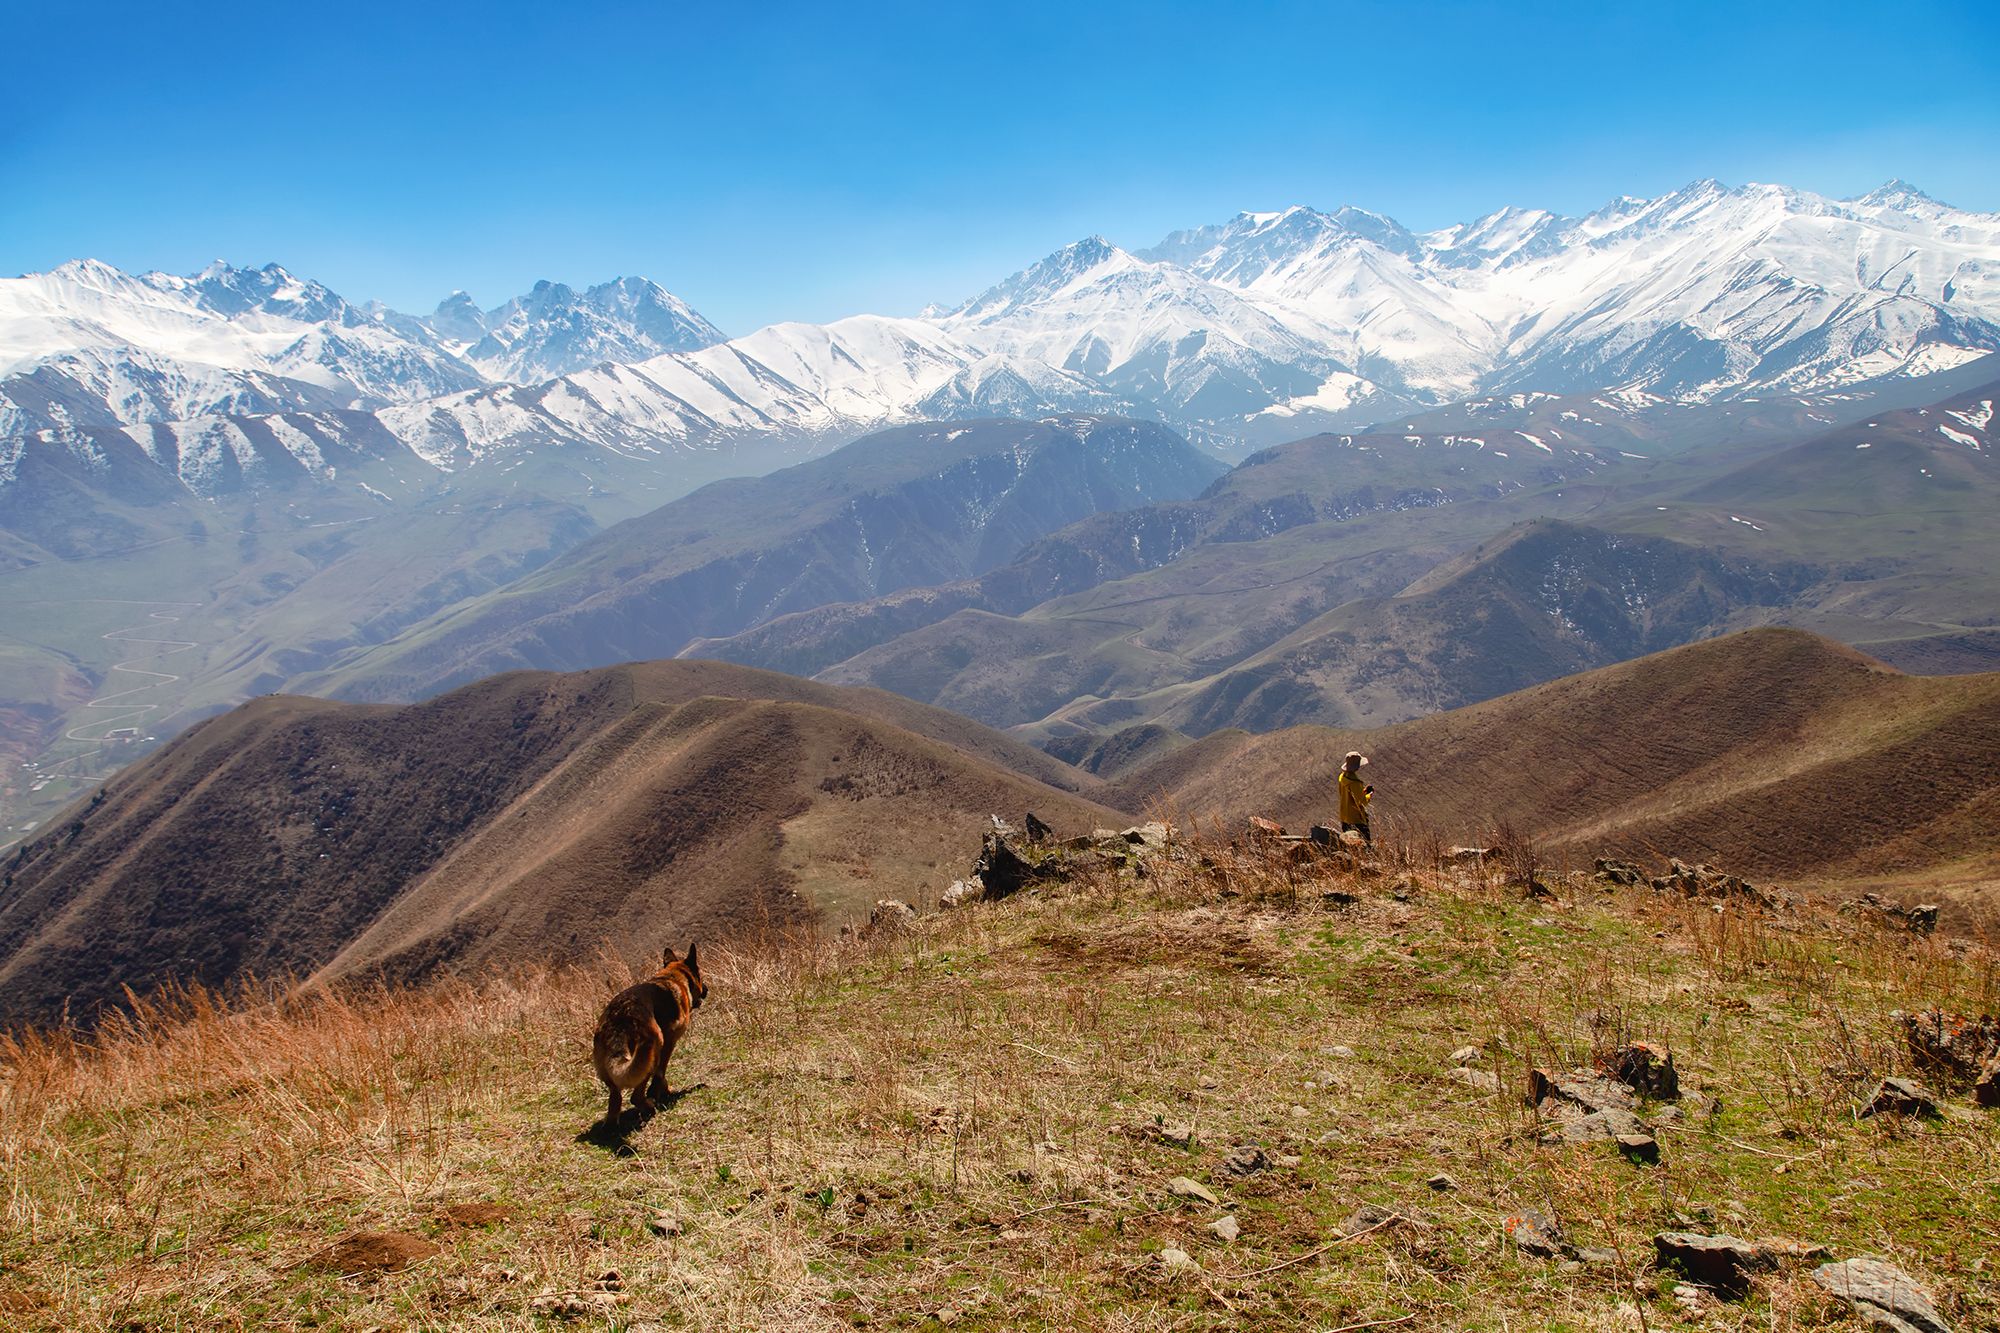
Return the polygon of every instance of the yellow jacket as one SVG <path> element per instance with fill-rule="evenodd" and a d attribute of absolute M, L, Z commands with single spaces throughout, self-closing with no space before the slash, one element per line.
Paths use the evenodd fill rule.
<path fill-rule="evenodd" d="M 1363 825 L 1368 823 L 1367 807 L 1373 795 L 1365 789 L 1367 785 L 1358 774 L 1351 774 L 1343 770 L 1338 777 L 1339 813 L 1338 818 L 1341 823 Z"/>

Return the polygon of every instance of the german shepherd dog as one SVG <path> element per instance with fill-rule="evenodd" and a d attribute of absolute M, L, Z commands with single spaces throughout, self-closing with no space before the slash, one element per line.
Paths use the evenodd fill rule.
<path fill-rule="evenodd" d="M 606 1004 L 595 1034 L 592 1053 L 596 1072 L 610 1092 L 605 1126 L 615 1126 L 620 1119 L 622 1094 L 630 1090 L 635 1108 L 650 1113 L 668 1094 L 666 1066 L 676 1046 L 687 1030 L 693 1010 L 699 1007 L 707 994 L 694 944 L 682 960 L 669 945 L 664 951 L 662 968 L 651 977 L 620 992 Z"/>

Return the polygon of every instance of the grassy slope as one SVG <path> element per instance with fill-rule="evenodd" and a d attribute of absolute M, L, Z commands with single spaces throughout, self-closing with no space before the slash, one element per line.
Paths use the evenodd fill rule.
<path fill-rule="evenodd" d="M 1763 1276 L 1741 1306 L 1687 1305 L 1649 1264 L 1652 1233 L 1683 1225 L 1884 1255 L 1919 1276 L 1957 1329 L 2000 1323 L 1992 1265 L 2000 1234 L 1996 1116 L 1956 1097 L 1937 1121 L 1853 1118 L 1875 1077 L 1909 1070 L 1887 1011 L 1934 1003 L 1971 1012 L 2000 1005 L 2000 977 L 1989 949 L 1880 933 L 1840 916 L 1766 913 L 1584 886 L 1539 903 L 1466 873 L 1315 874 L 1209 846 L 1219 872 L 1182 858 L 924 922 L 915 937 L 868 946 L 782 948 L 710 958 L 711 997 L 673 1071 L 686 1095 L 624 1141 L 577 1137 L 601 1110 L 586 1038 L 616 974 L 527 974 L 504 982 L 142 1023 L 88 1051 L 39 1042 L 5 1052 L 0 1149 L 9 1169 L 0 1286 L 13 1328 L 541 1327 L 537 1297 L 578 1304 L 574 1327 L 820 1328 L 933 1326 L 1119 1328 L 1344 1327 L 1634 1329 L 1854 1327 L 1798 1270 Z M 1544 1147 L 1517 1090 L 1530 1062 L 1567 1066 L 1634 1034 L 1671 1043 L 1692 1095 L 1655 1168 L 1630 1165 L 1604 1144 Z M 357 1227 L 412 1231 L 442 1248 L 407 1272 L 345 1279 L 303 1261 Z M 1616 1249 L 1618 1262 L 1573 1273 L 1512 1252 L 1501 1222 L 1526 1207 L 1554 1214 L 1575 1244 Z M 1509 1094 L 1482 1094 L 1448 1079 L 1452 1050 L 1475 1045 Z M 1300 1159 L 1239 1182 L 1219 1169 L 1238 1143 Z M 1420 1219 L 1336 1244 L 1343 1219 L 1368 1204 Z M 509 1213 L 490 1226 L 450 1226 L 441 1207 L 484 1200 Z M 1172 1196 L 1166 1182 L 1185 1174 L 1214 1190 L 1218 1207 Z M 1200 1273 L 1168 1275 L 1158 1255 L 1170 1245 L 1192 1254 Z M 1159 1124 L 1192 1126 L 1190 1146 L 1147 1141 Z M 588 1308 L 612 1268 L 623 1304 Z M 1225 1211 L 1243 1228 L 1233 1245 L 1206 1230 Z M 1359 893 L 1352 907 L 1322 906 L 1327 888 Z M 1435 1194 L 1421 1182 L 1441 1170 L 1459 1187 Z"/>
<path fill-rule="evenodd" d="M 996 811 L 1105 823 L 1120 819 L 1079 793 L 1097 781 L 978 724 L 877 691 L 850 691 L 726 664 L 663 661 L 567 675 L 519 673 L 492 678 L 417 706 L 363 706 L 281 696 L 256 700 L 190 731 L 7 861 L 0 897 L 0 1015 L 42 1017 L 69 996 L 82 1008 L 175 976 L 217 984 L 245 974 L 344 972 L 378 965 L 408 976 L 444 963 L 587 957 L 603 940 L 699 929 L 733 933 L 761 919 L 792 920 L 821 907 L 833 921 L 865 917 L 875 898 L 935 895 L 955 874 L 956 849 Z"/>
<path fill-rule="evenodd" d="M 1261 735 L 1223 732 L 1119 776 L 1106 798 L 1129 805 L 1164 799 L 1192 813 L 1235 821 L 1256 812 L 1299 827 L 1328 816 L 1334 774 L 1345 750 L 1359 747 L 1374 758 L 1370 774 L 1381 790 L 1376 817 L 1460 839 L 1485 835 L 1499 819 L 1559 847 L 1716 857 L 1757 875 L 1867 877 L 1915 872 L 1972 889 L 2000 882 L 1993 844 L 2000 774 L 2000 675 L 1919 678 L 1889 671 L 1848 649 L 1794 630 L 1759 630 L 1689 646 L 1540 686 L 1476 706 L 1365 733 L 1304 726 Z"/>

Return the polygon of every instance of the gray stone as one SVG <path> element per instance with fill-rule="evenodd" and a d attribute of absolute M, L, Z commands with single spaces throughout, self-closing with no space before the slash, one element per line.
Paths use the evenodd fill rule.
<path fill-rule="evenodd" d="M 1344 1059 L 1351 1059 L 1356 1058 L 1356 1053 L 1352 1048 L 1345 1045 L 1333 1045 L 1322 1048 L 1324 1053 L 1335 1058 Z"/>
<path fill-rule="evenodd" d="M 961 879 L 953 881 L 939 896 L 938 905 L 941 910 L 951 910 L 979 900 L 983 893 L 983 885 L 975 881 Z"/>
<path fill-rule="evenodd" d="M 898 900 L 878 900 L 875 904 L 868 922 L 862 933 L 868 937 L 893 937 L 908 934 L 913 930 L 917 921 L 917 912 L 911 904 Z"/>
<path fill-rule="evenodd" d="M 1185 1251 L 1177 1247 L 1166 1247 L 1159 1252 L 1159 1261 L 1163 1270 L 1169 1274 L 1191 1274 L 1200 1272 L 1200 1265 Z"/>
<path fill-rule="evenodd" d="M 1556 1222 L 1545 1214 L 1533 1209 L 1526 1209 L 1502 1219 L 1502 1232 L 1522 1253 L 1543 1258 L 1557 1258 L 1563 1256 L 1569 1249 Z"/>
<path fill-rule="evenodd" d="M 1611 1108 L 1564 1121 L 1542 1134 L 1543 1143 L 1592 1143 L 1616 1140 L 1621 1136 L 1646 1137 L 1650 1132 L 1650 1127 L 1631 1112 Z"/>
<path fill-rule="evenodd" d="M 1243 1178 L 1271 1169 L 1273 1162 L 1270 1156 L 1260 1147 L 1252 1145 L 1238 1145 L 1225 1157 L 1220 1166 L 1222 1172 L 1232 1177 Z"/>
<path fill-rule="evenodd" d="M 1226 1215 L 1208 1224 L 1208 1230 L 1224 1243 L 1234 1242 L 1240 1236 L 1240 1225 L 1234 1215 Z"/>
<path fill-rule="evenodd" d="M 1710 1235 L 1682 1231 L 1658 1233 L 1653 1240 L 1659 1267 L 1673 1269 L 1719 1293 L 1735 1296 L 1747 1291 L 1751 1273 L 1775 1268 L 1775 1257 L 1751 1243 L 1727 1234 Z"/>
<path fill-rule="evenodd" d="M 1499 1089 L 1498 1075 L 1491 1071 L 1475 1069 L 1462 1066 L 1456 1066 L 1446 1071 L 1448 1077 L 1457 1082 L 1475 1090 L 1487 1093 L 1496 1093 Z"/>
<path fill-rule="evenodd" d="M 1860 1258 L 1822 1265 L 1810 1275 L 1817 1285 L 1853 1307 L 1857 1315 L 1872 1324 L 1901 1333 L 1949 1333 L 1948 1327 L 1936 1310 L 1929 1295 L 1908 1274 L 1894 1265 L 1874 1258 Z"/>
<path fill-rule="evenodd" d="M 1621 1133 L 1615 1137 L 1620 1152 L 1632 1161 L 1647 1164 L 1658 1164 L 1660 1157 L 1659 1143 L 1649 1134 Z"/>
<path fill-rule="evenodd" d="M 1922 1085 L 1913 1080 L 1893 1077 L 1880 1080 L 1869 1101 L 1859 1113 L 1863 1117 L 1886 1113 L 1909 1115 L 1936 1115 L 1937 1108 L 1934 1100 Z"/>
<path fill-rule="evenodd" d="M 1374 1205 L 1364 1205 L 1350 1214 L 1341 1226 L 1342 1237 L 1354 1237 L 1366 1232 L 1387 1231 L 1398 1227 L 1414 1225 L 1413 1219 L 1394 1210 Z"/>
<path fill-rule="evenodd" d="M 1631 1111 L 1637 1108 L 1637 1098 L 1632 1089 L 1615 1080 L 1590 1071 L 1580 1070 L 1562 1074 L 1554 1074 L 1536 1067 L 1530 1070 L 1526 1100 L 1529 1105 L 1538 1105 L 1550 1099 L 1573 1104 L 1591 1112 L 1613 1109 Z"/>
<path fill-rule="evenodd" d="M 1617 1251 L 1610 1249 L 1585 1247 L 1576 1250 L 1577 1258 L 1587 1266 L 1603 1268 L 1615 1268 L 1621 1263 Z"/>
<path fill-rule="evenodd" d="M 1459 1188 L 1457 1183 L 1453 1177 L 1447 1173 L 1438 1173 L 1428 1178 L 1425 1183 L 1432 1190 L 1438 1192 L 1452 1192 Z"/>
<path fill-rule="evenodd" d="M 1457 1049 L 1451 1055 L 1450 1059 L 1454 1065 L 1463 1066 L 1473 1065 L 1480 1061 L 1481 1055 L 1479 1048 L 1469 1045 Z"/>
<path fill-rule="evenodd" d="M 1167 1183 L 1168 1192 L 1175 1196 L 1195 1199 L 1214 1205 L 1219 1203 L 1217 1197 L 1203 1185 L 1189 1177 L 1179 1176 L 1170 1179 Z"/>

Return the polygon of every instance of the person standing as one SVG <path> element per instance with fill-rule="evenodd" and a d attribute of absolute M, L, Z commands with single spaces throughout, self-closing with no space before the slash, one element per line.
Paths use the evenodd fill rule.
<path fill-rule="evenodd" d="M 1360 834 L 1365 843 L 1372 846 L 1368 808 L 1373 796 L 1374 788 L 1360 778 L 1359 770 L 1369 762 L 1359 751 L 1350 751 L 1345 756 L 1342 769 L 1337 781 L 1339 811 L 1338 816 L 1342 832 L 1354 831 Z"/>

